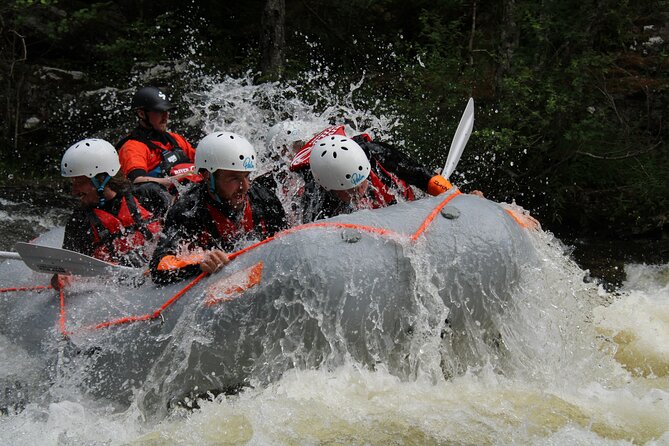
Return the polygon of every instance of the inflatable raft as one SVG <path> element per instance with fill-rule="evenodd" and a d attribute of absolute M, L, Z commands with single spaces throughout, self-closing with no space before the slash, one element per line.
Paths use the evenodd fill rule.
<path fill-rule="evenodd" d="M 445 194 L 374 210 L 366 210 L 291 229 L 234 254 L 235 259 L 217 274 L 158 288 L 149 281 L 136 288 L 126 280 L 79 279 L 72 282 L 61 294 L 53 290 L 26 291 L 21 294 L 2 293 L 0 334 L 31 358 L 17 375 L 5 375 L 5 406 L 18 396 L 16 381 L 34 380 L 47 386 L 77 386 L 85 393 L 126 406 L 133 399 L 150 414 L 162 414 L 173 401 L 181 401 L 189 395 L 224 391 L 244 385 L 262 385 L 276 379 L 290 368 L 335 367 L 349 360 L 370 368 L 383 367 L 405 380 L 413 376 L 428 363 L 450 369 L 443 373 L 452 373 L 476 360 L 477 349 L 500 344 L 499 322 L 513 301 L 513 293 L 525 268 L 535 265 L 534 251 L 519 216 L 484 198 L 462 194 L 454 189 Z M 32 273 L 19 261 L 5 261 L 0 266 L 0 284 L 5 287 L 48 282 L 48 275 Z M 37 242 L 58 245 L 63 230 L 53 230 Z M 21 384 L 21 398 L 28 399 L 27 388 L 40 395 L 45 390 L 28 382 Z M 422 356 L 426 344 L 436 345 L 441 357 Z"/>

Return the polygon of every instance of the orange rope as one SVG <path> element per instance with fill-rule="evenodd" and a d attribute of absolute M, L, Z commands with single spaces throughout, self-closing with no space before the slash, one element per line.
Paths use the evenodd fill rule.
<path fill-rule="evenodd" d="M 424 232 L 434 219 L 436 216 L 443 208 L 449 202 L 456 196 L 462 193 L 457 189 L 454 193 L 449 196 L 438 205 L 428 216 L 423 222 L 416 232 L 411 236 L 411 240 L 414 241 Z"/>
<path fill-rule="evenodd" d="M 67 336 L 71 333 L 66 330 L 66 327 L 65 300 L 64 287 L 61 287 L 59 291 L 60 307 L 60 313 L 59 324 L 60 330 L 62 335 Z"/>
<path fill-rule="evenodd" d="M 208 274 L 203 272 L 187 285 L 167 301 L 157 310 L 153 313 L 139 316 L 135 316 L 125 317 L 110 321 L 101 323 L 87 328 L 95 329 L 106 328 L 112 326 L 139 321 L 150 320 L 160 317 L 161 313 L 170 306 L 184 294 L 194 286 Z"/>
<path fill-rule="evenodd" d="M 400 237 L 401 235 L 390 230 L 379 228 L 348 223 L 328 222 L 317 222 L 296 226 L 296 227 L 284 230 L 274 235 L 252 245 L 235 252 L 228 255 L 228 259 L 232 260 L 240 255 L 276 239 L 281 238 L 292 233 L 307 229 L 324 227 L 339 228 L 347 228 L 360 230 L 366 232 L 389 236 L 395 236 Z"/>
<path fill-rule="evenodd" d="M 0 289 L 0 293 L 10 292 L 21 291 L 36 291 L 50 289 L 53 287 L 50 285 L 37 285 L 35 286 L 22 287 L 6 288 Z"/>
<path fill-rule="evenodd" d="M 330 222 L 316 222 L 298 226 L 293 228 L 287 229 L 252 245 L 237 251 L 228 255 L 228 259 L 232 260 L 243 254 L 269 242 L 301 230 L 316 228 L 349 228 L 383 236 L 402 238 L 407 236 L 387 229 L 348 223 Z M 136 316 L 128 316 L 86 327 L 88 329 L 100 329 L 140 321 L 152 320 L 157 318 L 169 307 L 205 277 L 208 275 L 204 271 L 178 292 L 169 299 L 160 307 L 152 313 Z M 455 192 L 444 199 L 425 219 L 414 234 L 410 236 L 410 240 L 414 241 L 424 232 L 444 206 L 456 196 L 462 194 L 458 189 Z M 65 327 L 65 317 L 64 294 L 61 288 L 61 320 L 60 325 L 62 334 L 67 334 Z"/>

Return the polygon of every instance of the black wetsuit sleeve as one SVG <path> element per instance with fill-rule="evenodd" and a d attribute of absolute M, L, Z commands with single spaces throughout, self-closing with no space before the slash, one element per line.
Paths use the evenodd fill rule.
<path fill-rule="evenodd" d="M 305 183 L 304 192 L 301 198 L 302 203 L 303 221 L 304 224 L 331 217 L 344 213 L 344 207 L 343 203 L 334 197 L 324 189 L 317 184 L 312 176 L 309 181 Z"/>
<path fill-rule="evenodd" d="M 301 196 L 302 220 L 303 224 L 311 223 L 317 220 L 320 220 L 351 212 L 352 208 L 334 196 L 316 183 L 309 169 L 302 171 L 303 177 L 305 184 L 303 192 Z"/>
<path fill-rule="evenodd" d="M 386 143 L 375 141 L 368 142 L 363 140 L 359 135 L 353 138 L 363 149 L 367 155 L 373 167 L 376 160 L 382 167 L 409 184 L 415 186 L 426 192 L 430 179 L 437 174 L 416 162 L 398 149 Z"/>
<path fill-rule="evenodd" d="M 141 176 L 147 176 L 148 172 L 146 170 L 142 169 L 135 169 L 129 172 L 128 171 L 127 178 L 133 183 L 135 179 Z"/>
<path fill-rule="evenodd" d="M 268 188 L 266 183 L 255 181 L 249 193 L 254 213 L 257 217 L 265 222 L 266 236 L 271 236 L 278 232 L 287 228 L 288 224 L 286 215 L 280 200 L 276 195 L 274 190 Z"/>
<path fill-rule="evenodd" d="M 169 256 L 176 256 L 184 246 L 191 244 L 205 229 L 199 206 L 194 196 L 184 196 L 182 200 L 177 201 L 173 207 L 167 212 L 162 233 L 149 265 L 152 279 L 156 284 L 166 284 L 197 275 L 201 272 L 199 264 L 190 264 L 168 270 L 160 267 L 162 261 Z"/>
<path fill-rule="evenodd" d="M 93 229 L 87 220 L 84 212 L 80 210 L 76 210 L 71 216 L 65 227 L 63 243 L 62 248 L 88 255 L 92 255 L 94 238 L 93 235 Z"/>
<path fill-rule="evenodd" d="M 164 217 L 172 201 L 172 196 L 164 187 L 157 183 L 153 182 L 140 183 L 142 184 L 133 185 L 132 189 L 132 193 L 143 207 L 152 213 L 155 217 L 160 218 Z"/>

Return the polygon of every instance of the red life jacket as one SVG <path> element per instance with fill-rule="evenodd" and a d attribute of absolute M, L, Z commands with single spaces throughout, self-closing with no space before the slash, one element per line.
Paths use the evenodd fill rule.
<path fill-rule="evenodd" d="M 94 209 L 88 215 L 93 231 L 94 242 L 93 257 L 107 261 L 128 263 L 135 266 L 139 263 L 148 261 L 148 257 L 144 251 L 145 246 L 148 241 L 153 239 L 153 235 L 161 231 L 161 223 L 147 210 L 138 203 L 135 197 L 129 193 L 121 199 L 120 211 L 115 215 L 100 209 Z M 131 260 L 131 255 L 139 258 Z"/>
<path fill-rule="evenodd" d="M 310 155 L 315 142 L 327 136 L 338 135 L 346 136 L 344 125 L 328 127 L 310 139 L 297 153 L 291 163 L 290 170 L 292 171 L 296 171 L 309 166 Z"/>
<path fill-rule="evenodd" d="M 223 240 L 225 244 L 234 244 L 235 240 L 241 235 L 254 231 L 255 227 L 253 213 L 249 197 L 247 195 L 246 201 L 241 220 L 236 222 L 225 215 L 213 205 L 207 202 L 207 209 L 213 221 L 215 229 L 217 233 L 217 238 Z M 213 234 L 203 233 L 200 237 L 200 242 L 202 246 L 208 246 L 212 240 Z M 259 222 L 261 233 L 265 236 L 267 232 L 264 220 L 260 220 Z"/>
<path fill-rule="evenodd" d="M 391 180 L 394 185 L 396 190 L 402 195 L 405 200 L 410 201 L 415 201 L 415 196 L 410 186 L 403 180 L 398 177 L 394 174 L 388 171 L 377 161 L 376 164 L 377 168 L 387 176 Z"/>
<path fill-rule="evenodd" d="M 356 210 L 365 209 L 374 209 L 386 207 L 396 202 L 395 196 L 390 192 L 388 188 L 372 170 L 367 179 L 370 183 L 370 186 L 366 195 L 357 201 L 355 208 Z"/>
<path fill-rule="evenodd" d="M 395 194 L 391 190 L 372 170 L 367 178 L 371 185 L 369 195 L 358 201 L 357 209 L 373 209 L 382 208 L 390 205 L 396 203 L 397 199 Z M 413 192 L 406 183 L 387 171 L 377 162 L 377 166 L 393 181 L 395 187 L 402 195 L 407 200 L 412 202 L 415 198 Z"/>

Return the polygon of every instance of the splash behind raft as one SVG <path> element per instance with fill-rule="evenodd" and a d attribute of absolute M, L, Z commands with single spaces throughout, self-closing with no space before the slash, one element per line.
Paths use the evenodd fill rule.
<path fill-rule="evenodd" d="M 294 228 L 234 254 L 235 260 L 213 275 L 160 288 L 148 283 L 138 288 L 90 280 L 75 282 L 58 297 L 53 290 L 3 297 L 2 334 L 48 367 L 34 373 L 60 385 L 77 385 L 87 393 L 126 405 L 136 394 L 141 407 L 158 414 L 172 401 L 192 393 L 218 392 L 248 384 L 259 385 L 274 381 L 290 368 L 335 367 L 349 360 L 371 368 L 382 366 L 403 379 L 409 379 L 423 369 L 442 368 L 448 375 L 476 362 L 480 348 L 501 343 L 499 327 L 524 269 L 535 264 L 534 252 L 520 220 L 499 205 L 485 199 L 451 190 L 446 194 L 375 210 L 366 210 Z M 17 261 L 0 265 L 0 278 L 5 286 L 22 276 L 24 282 L 47 281 L 44 275 L 30 273 Z M 437 357 L 422 355 L 426 345 L 436 346 Z"/>

